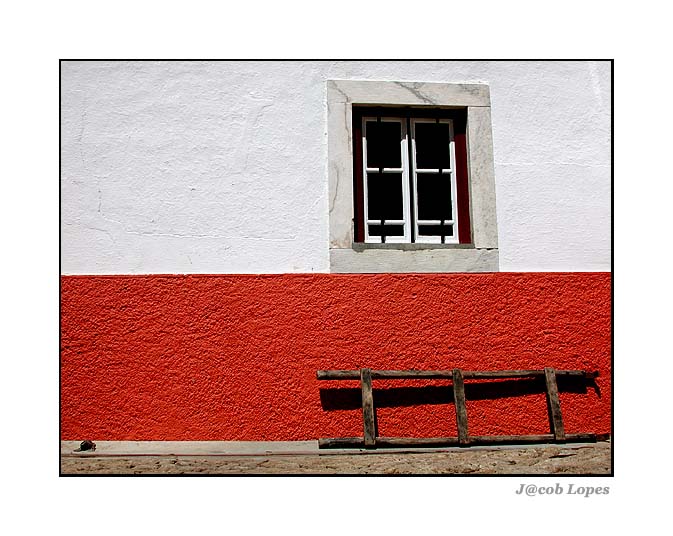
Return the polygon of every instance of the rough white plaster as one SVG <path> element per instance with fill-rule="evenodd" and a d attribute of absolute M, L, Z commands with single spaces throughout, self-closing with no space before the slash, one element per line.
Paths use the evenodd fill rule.
<path fill-rule="evenodd" d="M 610 270 L 610 64 L 590 62 L 64 62 L 62 66 L 61 135 L 61 221 L 62 273 L 188 273 L 325 272 L 329 270 L 326 79 L 383 80 L 470 83 L 487 82 L 490 86 L 501 271 Z"/>

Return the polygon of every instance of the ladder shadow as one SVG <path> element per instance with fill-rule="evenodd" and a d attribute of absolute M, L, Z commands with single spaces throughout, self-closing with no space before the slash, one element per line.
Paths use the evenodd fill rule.
<path fill-rule="evenodd" d="M 408 387 L 373 388 L 374 404 L 376 408 L 427 405 L 454 404 L 454 398 L 452 384 Z M 543 378 L 465 382 L 465 400 L 492 400 L 534 394 L 545 394 L 547 388 Z M 322 407 L 325 411 L 332 411 L 362 409 L 361 388 L 338 388 L 320 388 L 320 399 Z M 557 377 L 558 392 L 586 394 L 590 388 L 601 398 L 600 389 L 595 379 L 590 379 L 571 377 Z"/>

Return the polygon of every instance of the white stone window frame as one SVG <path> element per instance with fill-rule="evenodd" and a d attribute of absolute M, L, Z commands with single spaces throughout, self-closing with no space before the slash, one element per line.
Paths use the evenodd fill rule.
<path fill-rule="evenodd" d="M 441 272 L 493 272 L 499 270 L 499 265 L 491 116 L 490 90 L 488 84 L 476 83 L 445 83 L 377 81 L 327 80 L 328 181 L 329 185 L 329 245 L 330 273 Z M 352 114 L 353 105 L 429 108 L 465 108 L 467 112 L 467 152 L 472 244 L 375 244 L 354 242 L 354 218 Z"/>

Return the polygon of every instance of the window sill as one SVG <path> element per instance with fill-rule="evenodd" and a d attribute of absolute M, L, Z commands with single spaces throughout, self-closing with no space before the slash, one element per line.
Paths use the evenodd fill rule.
<path fill-rule="evenodd" d="M 366 243 L 358 242 L 352 244 L 352 249 L 357 252 L 360 252 L 371 249 L 394 250 L 410 251 L 444 249 L 474 249 L 474 244 L 443 244 L 421 243 Z"/>
<path fill-rule="evenodd" d="M 359 244 L 353 244 L 353 249 L 330 249 L 330 265 L 332 273 L 376 273 L 433 272 L 437 273 L 450 272 L 499 272 L 499 253 L 497 248 L 475 248 L 468 245 L 398 244 Z"/>

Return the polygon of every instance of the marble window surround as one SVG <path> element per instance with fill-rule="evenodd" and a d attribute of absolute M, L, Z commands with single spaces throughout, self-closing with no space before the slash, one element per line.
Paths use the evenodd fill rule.
<path fill-rule="evenodd" d="M 377 81 L 327 80 L 327 95 L 330 271 L 337 273 L 402 272 L 490 272 L 499 270 L 490 100 L 490 93 L 488 84 L 432 83 Z M 467 111 L 467 146 L 469 171 L 471 226 L 473 244 L 468 245 L 416 244 L 362 244 L 353 242 L 353 175 L 352 104 L 372 105 L 450 107 L 465 107 Z"/>

